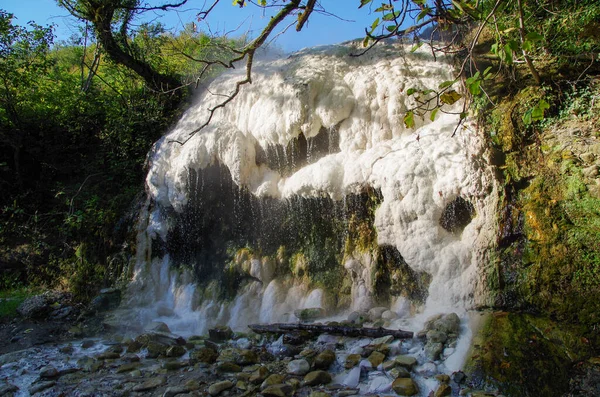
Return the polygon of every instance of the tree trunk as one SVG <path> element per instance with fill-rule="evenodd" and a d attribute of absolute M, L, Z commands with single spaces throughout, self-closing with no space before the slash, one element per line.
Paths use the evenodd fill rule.
<path fill-rule="evenodd" d="M 247 326 L 253 331 L 260 334 L 265 333 L 283 334 L 298 331 L 302 331 L 314 334 L 328 334 L 355 337 L 365 337 L 376 338 L 389 335 L 399 339 L 408 339 L 413 337 L 413 332 L 400 330 L 394 330 L 382 328 L 372 328 L 356 327 L 344 325 L 331 325 L 313 324 L 291 323 L 277 323 L 273 324 L 253 324 Z"/>

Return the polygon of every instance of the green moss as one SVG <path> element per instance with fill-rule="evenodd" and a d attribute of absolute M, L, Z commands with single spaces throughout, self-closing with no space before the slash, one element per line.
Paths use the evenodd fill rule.
<path fill-rule="evenodd" d="M 0 319 L 11 318 L 18 316 L 16 310 L 23 301 L 27 298 L 35 295 L 38 292 L 30 288 L 24 287 L 17 287 L 6 290 L 0 291 Z"/>
<path fill-rule="evenodd" d="M 507 396 L 552 396 L 561 395 L 569 389 L 569 370 L 574 363 L 587 357 L 591 347 L 579 338 L 580 330 L 576 328 L 557 323 L 547 318 L 517 313 L 497 312 L 485 314 L 482 326 L 476 334 L 464 369 L 468 376 L 473 387 L 483 389 L 494 389 Z"/>

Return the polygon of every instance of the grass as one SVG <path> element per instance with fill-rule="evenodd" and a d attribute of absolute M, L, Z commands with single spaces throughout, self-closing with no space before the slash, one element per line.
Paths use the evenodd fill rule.
<path fill-rule="evenodd" d="M 31 296 L 35 295 L 35 291 L 30 288 L 24 287 L 18 287 L 10 289 L 0 291 L 0 319 L 12 318 L 17 316 L 17 309 L 20 304 L 27 298 Z"/>

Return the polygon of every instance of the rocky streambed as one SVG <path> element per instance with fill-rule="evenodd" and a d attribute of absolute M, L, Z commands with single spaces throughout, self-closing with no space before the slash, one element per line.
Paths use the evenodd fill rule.
<path fill-rule="evenodd" d="M 461 331 L 460 319 L 455 313 L 437 315 L 426 321 L 422 331 L 407 339 L 397 339 L 390 335 L 375 338 L 365 337 L 351 337 L 328 334 L 315 335 L 300 331 L 280 334 L 235 333 L 226 327 L 210 329 L 209 335 L 182 337 L 171 333 L 167 325 L 159 322 L 153 323 L 142 333 L 131 337 L 114 332 L 102 338 L 79 339 L 57 344 L 45 344 L 0 355 L 0 395 L 11 396 L 146 396 L 335 396 L 368 395 L 440 396 L 461 395 L 481 396 L 489 394 L 469 388 L 470 381 L 461 371 L 451 372 L 445 362 L 454 354 Z M 362 328 L 379 324 L 372 313 L 352 313 L 341 325 Z M 328 323 L 335 327 L 341 323 Z"/>

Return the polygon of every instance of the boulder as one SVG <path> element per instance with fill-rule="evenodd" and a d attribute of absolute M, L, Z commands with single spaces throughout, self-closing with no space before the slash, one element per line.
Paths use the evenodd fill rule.
<path fill-rule="evenodd" d="M 323 369 L 325 370 L 329 368 L 334 361 L 335 361 L 336 357 L 335 353 L 331 350 L 328 349 L 320 353 L 316 356 L 312 366 L 316 369 Z"/>
<path fill-rule="evenodd" d="M 400 366 L 410 370 L 417 364 L 417 361 L 415 357 L 403 355 L 398 355 L 394 360 L 398 366 Z"/>
<path fill-rule="evenodd" d="M 278 385 L 273 385 L 266 388 L 261 392 L 263 396 L 268 397 L 288 397 L 293 394 L 293 390 L 292 386 L 285 384 L 276 384 Z"/>
<path fill-rule="evenodd" d="M 219 356 L 218 352 L 213 349 L 205 347 L 202 347 L 198 349 L 190 352 L 190 363 L 193 364 L 200 362 L 204 363 L 211 364 L 215 362 Z"/>

